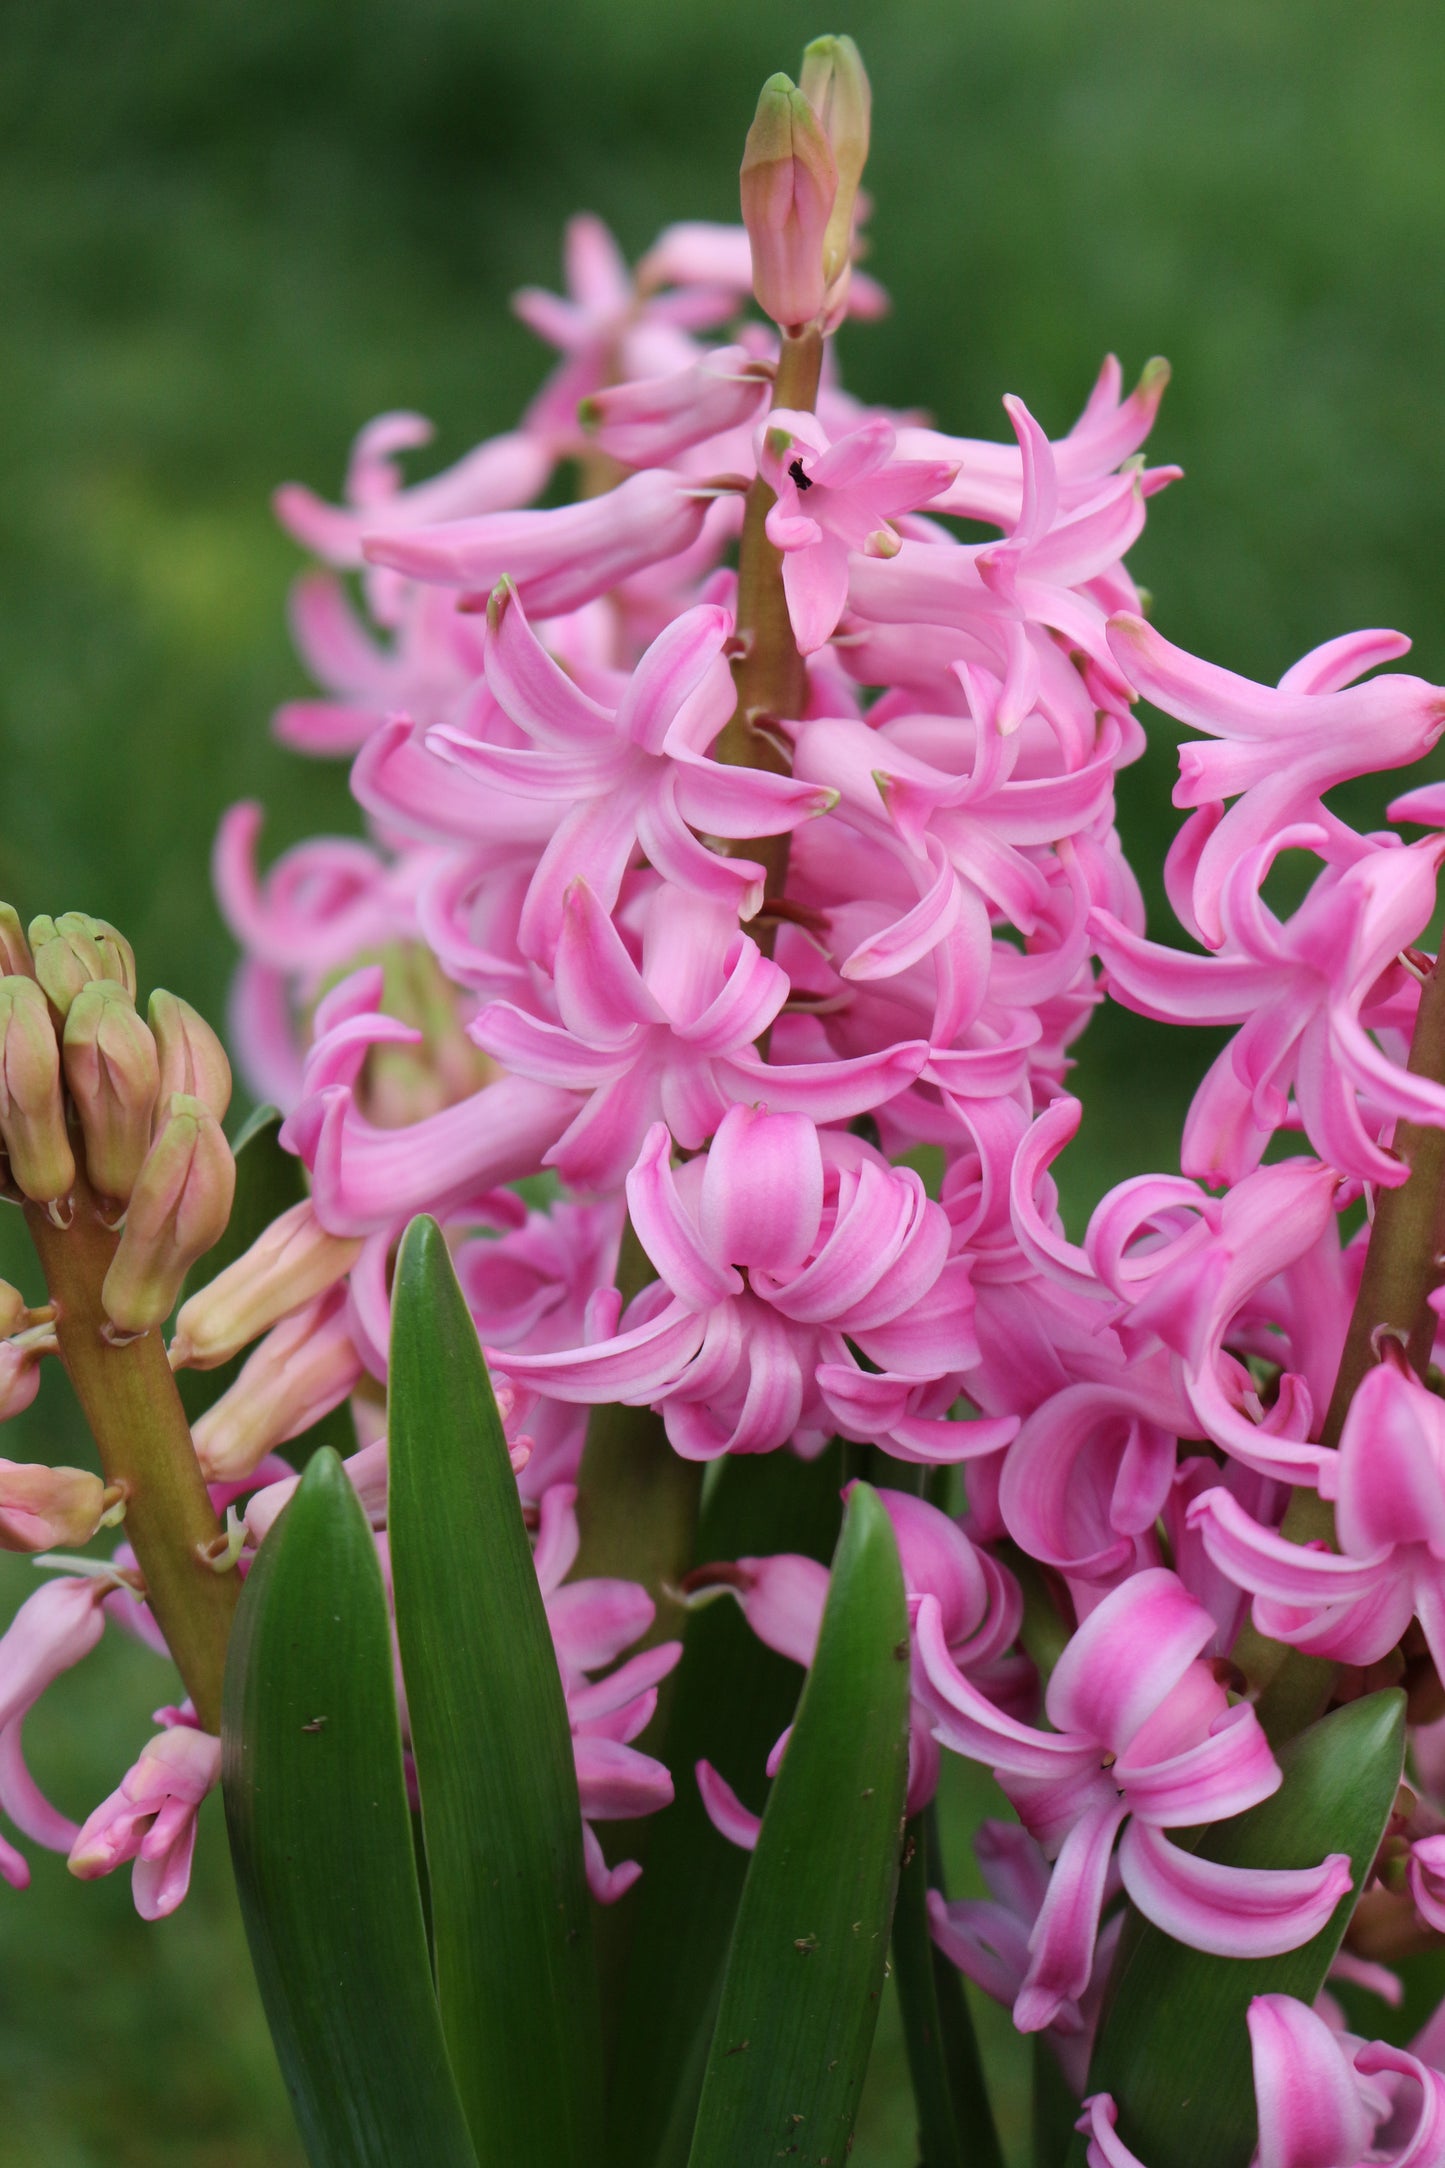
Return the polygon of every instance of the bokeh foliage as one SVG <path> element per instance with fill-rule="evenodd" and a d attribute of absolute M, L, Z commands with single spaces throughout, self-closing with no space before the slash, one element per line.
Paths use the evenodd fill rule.
<path fill-rule="evenodd" d="M 944 427 L 1001 435 L 1000 393 L 1019 391 L 1053 432 L 1067 425 L 1109 347 L 1134 371 L 1157 350 L 1176 368 L 1154 445 L 1189 477 L 1156 503 L 1133 562 L 1169 635 L 1227 665 L 1267 677 L 1334 631 L 1380 622 L 1413 631 L 1419 670 L 1445 678 L 1445 426 L 1445 21 L 1427 0 L 1365 10 L 1338 0 L 1234 0 L 1170 11 L 1145 0 L 860 1 L 832 23 L 796 0 L 499 7 L 486 0 L 29 1 L 0 9 L 0 733 L 0 890 L 26 913 L 81 906 L 115 918 L 133 937 L 146 975 L 220 1014 L 231 950 L 206 892 L 206 853 L 220 808 L 242 794 L 267 801 L 269 847 L 352 822 L 342 771 L 293 762 L 267 740 L 270 707 L 302 687 L 282 616 L 295 553 L 268 521 L 267 492 L 284 475 L 334 489 L 354 428 L 386 406 L 430 413 L 443 459 L 510 421 L 538 375 L 539 352 L 504 307 L 512 286 L 555 279 L 560 221 L 581 205 L 602 212 L 634 253 L 670 218 L 734 216 L 736 158 L 758 83 L 821 28 L 852 31 L 876 83 L 874 266 L 895 296 L 889 323 L 845 334 L 845 371 L 864 396 L 930 408 Z M 14 2168 L 241 2168 L 298 2158 L 244 1965 L 216 1816 L 189 1906 L 161 1927 L 134 1922 L 124 1879 L 82 1891 L 45 1858 L 26 1897 L 0 1891 L 0 2111 Z M 1079 1067 L 1091 1115 L 1066 1177 L 1073 1212 L 1126 1172 L 1173 1162 L 1180 1110 L 1211 1049 L 1104 1010 Z M 111 1788 L 171 1685 L 155 1660 L 115 1647 L 66 1685 L 33 1728 L 35 1764 L 73 1812 Z M 1157 866 L 1169 828 L 1170 732 L 1158 724 L 1159 758 L 1123 778 L 1121 819 L 1161 927 Z M 909 2160 L 904 2080 L 885 2028 L 877 2079 L 853 2159 L 862 2168 Z M 78 1451 L 53 1379 L 10 1455 Z M 5 1611 L 30 1587 L 30 1569 L 5 1563 Z M 1352 817 L 1378 818 L 1385 788 L 1356 797 Z M 0 1269 L 22 1273 L 9 1224 Z"/>

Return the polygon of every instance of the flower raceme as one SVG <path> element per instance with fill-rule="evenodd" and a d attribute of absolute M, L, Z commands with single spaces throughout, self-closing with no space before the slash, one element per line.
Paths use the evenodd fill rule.
<path fill-rule="evenodd" d="M 924 1497 L 888 1488 L 913 1627 L 910 1805 L 927 1800 L 945 1751 L 992 1769 L 1024 1826 L 994 1845 L 991 1911 L 933 1903 L 937 1942 L 1055 2044 L 1077 2095 L 1119 1890 L 1166 1933 L 1202 1949 L 1254 1956 L 1307 1942 L 1347 1887 L 1341 1855 L 1267 1875 L 1212 1866 L 1169 1833 L 1240 1815 L 1281 1781 L 1258 1717 L 1262 1639 L 1351 1667 L 1404 1666 L 1424 1709 L 1445 1649 L 1440 1399 L 1398 1350 L 1434 1341 L 1435 1215 L 1404 1210 L 1445 1126 L 1445 1068 L 1431 955 L 1445 796 L 1413 778 L 1380 832 L 1356 833 L 1329 801 L 1338 783 L 1419 761 L 1445 728 L 1445 692 L 1399 670 L 1401 636 L 1369 630 L 1326 641 L 1267 687 L 1187 654 L 1148 622 L 1126 559 L 1175 467 L 1144 463 L 1168 371 L 1151 362 L 1131 392 L 1112 357 L 1062 436 L 1010 395 L 1001 442 L 980 442 L 859 401 L 842 384 L 830 332 L 883 300 L 854 262 L 868 87 L 848 40 L 827 40 L 766 91 L 744 166 L 742 226 L 670 226 L 633 272 L 595 218 L 568 227 L 565 293 L 525 292 L 517 310 L 556 359 L 518 425 L 427 481 L 403 475 L 427 425 L 393 412 L 361 432 L 339 506 L 290 484 L 277 511 L 319 563 L 301 577 L 292 622 L 319 696 L 285 704 L 276 729 L 298 753 L 347 759 L 364 836 L 309 838 L 261 870 L 259 808 L 234 808 L 217 839 L 215 884 L 242 951 L 231 1032 L 250 1089 L 279 1103 L 311 1194 L 180 1312 L 170 1354 L 181 1369 L 247 1360 L 195 1434 L 213 1503 L 264 1542 L 293 1477 L 275 1450 L 348 1401 L 358 1429 L 348 1471 L 384 1541 L 389 1272 L 409 1217 L 437 1217 L 494 1376 L 567 1694 L 593 1890 L 619 1897 L 637 1869 L 606 1865 L 590 1824 L 651 1812 L 691 1779 L 638 1745 L 677 1645 L 626 1655 L 654 1619 L 643 1579 L 571 1578 L 591 1408 L 649 1409 L 685 1462 L 776 1452 L 816 1460 L 836 1437 L 923 1470 Z M 4 1179 L 45 1244 L 87 1180 L 118 1222 L 115 1339 L 158 1334 L 196 1241 L 224 1218 L 219 1054 L 173 1005 L 136 1013 L 134 958 L 103 921 L 0 918 L 0 1131 Z M 1072 1238 L 1054 1174 L 1082 1119 L 1067 1086 L 1075 1042 L 1106 997 L 1174 1026 L 1229 1026 L 1187 1118 L 1178 1166 L 1120 1182 Z M 1384 2113 L 1412 2084 L 1434 2116 L 1433 2064 L 1330 2041 L 1267 1997 L 1255 2022 L 1263 2165 L 1427 2157 Z M 111 1616 L 162 1639 L 134 1561 L 120 1553 L 31 1597 L 0 1653 L 0 1802 L 22 1833 L 70 1849 L 77 1832 L 36 1797 L 18 1754 L 20 1714 Z M 87 1827 L 81 1862 L 145 1861 L 149 1905 L 177 1891 L 194 1812 L 196 1728 L 172 1725 Z M 1150 751 L 1141 700 L 1185 725 L 1166 889 L 1191 951 L 1158 939 L 1114 821 L 1117 774 Z M 827 1569 L 792 1554 L 707 1562 L 691 1590 L 731 1589 L 760 1640 L 805 1664 L 818 1636 Z M 0 1534 L 24 1547 L 142 1502 L 22 1465 L 0 1481 Z M 0 1301 L 0 1412 L 20 1412 L 57 1340 L 49 1304 Z M 1370 1899 L 1439 1918 L 1437 1828 L 1410 1826 L 1418 1910 L 1382 1876 Z M 1311 2068 L 1336 2118 L 1312 2154 L 1278 2104 Z M 708 1808 L 744 1842 L 755 1821 L 706 1764 Z M 1094 2156 L 1125 2161 L 1110 2107 L 1092 2104 Z M 1291 913 L 1273 904 L 1284 854 L 1311 875 Z M 682 1556 L 648 1585 L 688 1583 Z"/>

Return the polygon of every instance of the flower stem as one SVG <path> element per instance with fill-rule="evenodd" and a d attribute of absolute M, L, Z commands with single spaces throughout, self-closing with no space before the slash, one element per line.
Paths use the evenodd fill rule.
<path fill-rule="evenodd" d="M 761 475 L 754 477 L 747 494 L 739 555 L 735 713 L 716 741 L 715 756 L 725 762 L 787 775 L 792 767 L 786 745 L 770 726 L 800 716 L 806 694 L 806 665 L 794 638 L 782 581 L 782 555 L 769 540 L 764 527 L 776 496 Z M 812 326 L 797 335 L 784 334 L 774 388 L 773 407 L 811 412 L 816 402 L 823 357 L 823 333 Z M 785 835 L 732 845 L 732 849 L 758 859 L 766 868 L 765 899 L 781 898 L 786 880 L 789 838 Z M 762 927 L 763 945 L 769 945 L 771 929 Z"/>
<path fill-rule="evenodd" d="M 239 1591 L 238 1575 L 213 1571 L 205 1553 L 222 1536 L 193 1447 L 191 1436 L 159 1330 L 117 1345 L 105 1339 L 101 1287 L 118 1243 L 82 1173 L 77 1179 L 73 1222 L 66 1228 L 55 1227 L 42 1206 L 26 1205 L 26 1218 L 55 1309 L 59 1353 L 96 1442 L 106 1483 L 123 1487 L 126 1497 L 125 1533 L 144 1577 L 147 1599 L 204 1729 L 218 1733 L 227 1639 Z"/>

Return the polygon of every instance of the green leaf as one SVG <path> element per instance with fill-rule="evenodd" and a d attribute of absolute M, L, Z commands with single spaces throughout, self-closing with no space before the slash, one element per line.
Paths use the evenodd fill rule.
<path fill-rule="evenodd" d="M 183 1294 L 189 1297 L 242 1255 L 279 1215 L 301 1201 L 307 1194 L 304 1168 L 298 1157 L 283 1150 L 278 1140 L 282 1117 L 276 1107 L 262 1106 L 254 1110 L 235 1139 L 236 1189 L 230 1219 L 221 1240 L 198 1260 L 188 1273 Z M 249 1354 L 249 1349 L 211 1370 L 181 1370 L 175 1376 L 188 1421 L 194 1424 L 234 1382 Z M 356 1450 L 349 1413 L 343 1404 L 284 1447 L 285 1457 L 299 1469 L 321 1443 L 331 1444 L 344 1455 Z"/>
<path fill-rule="evenodd" d="M 1199 1848 L 1200 1857 L 1247 1868 L 1314 1866 L 1331 1851 L 1349 1853 L 1354 1885 L 1318 1936 L 1299 1949 L 1270 1959 L 1227 1959 L 1187 1949 L 1143 1922 L 1127 1933 L 1088 2078 L 1089 2092 L 1109 2091 L 1119 2106 L 1119 2136 L 1152 2168 L 1245 2168 L 1255 2144 L 1255 2115 L 1246 2011 L 1252 1996 L 1279 1991 L 1311 2003 L 1323 1982 L 1382 1836 L 1400 1781 L 1404 1740 L 1404 1695 L 1390 1689 L 1334 1710 L 1285 1746 L 1278 1756 L 1285 1780 L 1277 1794 L 1245 1814 L 1211 1827 Z M 1083 2161 L 1081 2138 L 1072 2157 Z"/>
<path fill-rule="evenodd" d="M 929 1813 L 913 1817 L 907 1824 L 893 1929 L 893 1966 L 917 2115 L 920 2153 L 926 2168 L 1002 2168 L 1002 2158 L 959 1973 L 933 1945 L 927 1920 L 927 1892 L 939 1879 Z"/>
<path fill-rule="evenodd" d="M 766 1647 L 750 1630 L 737 1604 L 726 1596 L 687 1615 L 683 1650 L 660 1752 L 675 1775 L 675 1803 L 652 1820 L 644 1876 L 623 1904 L 636 1908 L 609 2088 L 611 2158 L 617 2168 L 681 2168 L 686 2163 L 735 1914 L 748 1867 L 748 1855 L 719 1835 L 704 1810 L 692 1771 L 704 1756 L 745 1793 L 762 1784 L 765 1758 L 797 1708 L 799 1668 Z M 699 1562 L 791 1551 L 827 1560 L 835 1545 L 839 1521 L 840 1454 L 835 1447 L 811 1463 L 786 1453 L 728 1458 L 714 1466 L 705 1496 L 694 1555 Z"/>
<path fill-rule="evenodd" d="M 901 1573 L 892 1527 L 874 1491 L 861 1482 L 850 1492 L 817 1650 L 746 1877 L 704 2082 L 689 2168 L 730 2168 L 787 2157 L 802 2167 L 845 2160 L 875 2029 L 899 1866 L 907 1756 L 909 1636 Z"/>
<path fill-rule="evenodd" d="M 243 1589 L 229 1650 L 222 1731 L 225 1810 L 241 1905 L 262 2000 L 312 2168 L 477 2168 L 448 2061 L 432 1985 L 412 1850 L 385 1593 L 371 1530 L 337 1457 L 325 1450 L 313 1459 L 284 1515 L 263 1546 Z"/>
<path fill-rule="evenodd" d="M 549 2168 L 596 2159 L 601 2149 L 602 2097 L 600 2023 L 576 1777 L 563 1690 L 502 1428 L 475 1330 L 437 1223 L 421 1217 L 406 1230 L 395 1270 L 389 1379 L 389 1530 L 399 1638 L 421 1802 L 440 2008 L 453 2068 L 480 2156 L 502 2168 Z"/>

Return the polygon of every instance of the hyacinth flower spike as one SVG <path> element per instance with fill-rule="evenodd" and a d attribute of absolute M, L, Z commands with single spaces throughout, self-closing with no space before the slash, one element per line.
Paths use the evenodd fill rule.
<path fill-rule="evenodd" d="M 1116 1837 L 1123 1885 L 1140 1912 L 1176 1940 L 1224 1955 L 1263 1956 L 1292 1949 L 1318 1931 L 1350 1883 L 1349 1858 L 1337 1853 L 1308 1870 L 1238 1870 L 1202 1860 L 1170 1843 L 1164 1832 L 1230 1818 L 1273 1794 L 1282 1778 L 1253 1711 L 1243 1703 L 1233 1707 L 1201 1655 L 1215 1637 L 1214 1620 L 1169 1571 L 1143 1570 L 1103 1599 L 1074 1634 L 1050 1680 L 1044 1704 L 1053 1732 L 1040 1732 L 1003 1714 L 962 1675 L 948 1653 L 936 1599 L 923 1599 L 916 1625 L 922 1670 L 932 1695 L 940 1743 L 991 1767 L 1026 1825 L 1055 1859 L 1048 1893 L 1030 1939 L 1031 1963 L 1013 2012 L 1020 2031 L 1042 2030 L 1082 1996 L 1089 1982 L 1108 1868 Z"/>

